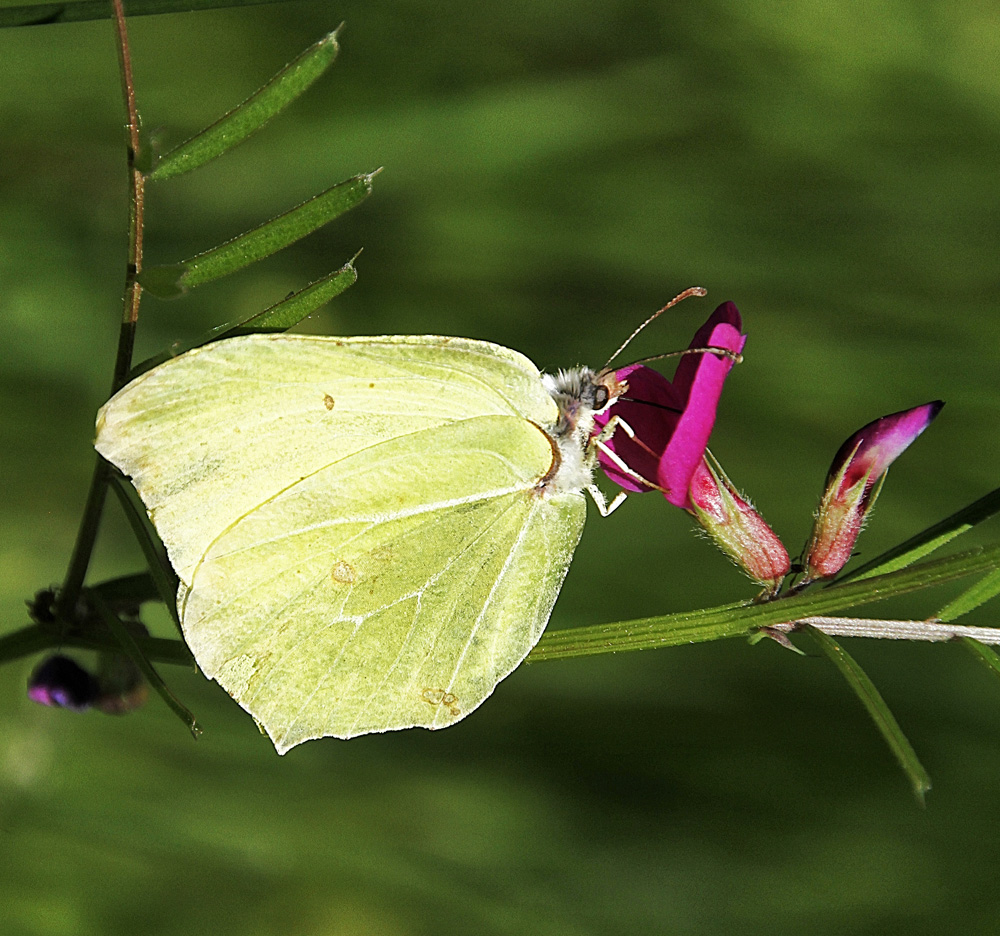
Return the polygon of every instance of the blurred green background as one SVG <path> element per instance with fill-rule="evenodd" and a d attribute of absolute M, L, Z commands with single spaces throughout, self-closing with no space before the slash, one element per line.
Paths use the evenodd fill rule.
<path fill-rule="evenodd" d="M 170 303 L 145 300 L 137 356 L 264 307 L 363 249 L 358 284 L 309 324 L 324 333 L 440 333 L 486 338 L 524 351 L 543 368 L 602 362 L 641 319 L 687 285 L 706 285 L 710 299 L 688 301 L 641 337 L 634 356 L 682 347 L 716 302 L 735 300 L 750 338 L 723 400 L 712 448 L 795 553 L 805 538 L 830 458 L 846 435 L 877 416 L 939 397 L 949 406 L 893 470 L 860 549 L 868 558 L 998 485 L 1000 10 L 993 4 L 875 0 L 817 4 L 555 0 L 493 4 L 348 1 L 135 19 L 131 24 L 136 86 L 145 127 L 170 147 L 233 105 L 316 38 L 346 19 L 339 62 L 319 84 L 264 133 L 204 170 L 150 190 L 146 260 L 169 263 L 213 245 L 349 175 L 384 165 L 371 199 L 342 220 L 253 270 Z M 30 660 L 6 666 L 0 686 L 0 932 L 14 934 L 620 934 L 994 934 L 1000 924 L 1000 685 L 959 647 L 847 643 L 886 697 L 936 782 L 923 811 L 854 697 L 826 660 L 738 641 L 523 667 L 477 713 L 450 730 L 312 742 L 280 759 L 241 709 L 194 672 L 163 669 L 207 731 L 197 744 L 157 699 L 126 719 L 43 710 L 23 696 Z M 0 387 L 4 429 L 0 609 L 6 630 L 26 624 L 23 599 L 63 576 L 92 467 L 92 418 L 110 386 L 126 246 L 124 139 L 112 29 L 108 22 L 0 30 Z M 566 627 L 724 603 L 754 592 L 683 516 L 653 495 L 633 498 L 606 522 L 593 513 L 551 624 Z M 109 509 L 92 579 L 142 567 L 122 519 Z M 878 608 L 879 613 L 926 617 L 951 596 L 945 591 Z M 989 605 L 971 623 L 996 623 Z"/>

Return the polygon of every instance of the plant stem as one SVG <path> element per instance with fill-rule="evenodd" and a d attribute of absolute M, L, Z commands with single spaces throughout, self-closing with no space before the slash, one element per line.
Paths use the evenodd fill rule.
<path fill-rule="evenodd" d="M 945 642 L 967 636 L 986 644 L 1000 644 L 1000 628 L 964 626 L 934 621 L 899 620 L 813 616 L 771 625 L 768 629 L 785 633 L 794 633 L 809 625 L 826 634 L 834 636 Z"/>
<path fill-rule="evenodd" d="M 128 133 L 127 163 L 130 181 L 129 245 L 123 315 L 111 393 L 117 392 L 128 380 L 131 365 L 141 292 L 137 277 L 142 270 L 144 206 L 144 177 L 136 165 L 140 149 L 139 118 L 136 106 L 129 46 L 123 9 L 121 0 L 112 0 L 115 12 L 122 90 L 126 113 L 126 125 Z"/>
<path fill-rule="evenodd" d="M 144 178 L 136 166 L 140 146 L 138 113 L 136 107 L 126 23 L 121 0 L 112 0 L 128 135 L 127 166 L 130 180 L 129 242 L 122 319 L 111 389 L 112 395 L 127 382 L 131 364 L 141 291 L 137 278 L 142 266 L 144 207 Z M 66 622 L 71 620 L 90 562 L 107 493 L 111 467 L 98 456 L 77 538 L 64 582 L 57 601 L 57 616 Z"/>

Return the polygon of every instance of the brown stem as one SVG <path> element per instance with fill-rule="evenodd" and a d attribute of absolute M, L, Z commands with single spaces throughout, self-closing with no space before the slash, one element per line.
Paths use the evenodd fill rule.
<path fill-rule="evenodd" d="M 140 148 L 140 122 L 136 106 L 131 61 L 122 0 L 112 0 L 115 16 L 123 97 L 126 113 L 126 126 L 128 134 L 127 165 L 130 178 L 130 204 L 129 247 L 122 321 L 112 388 L 113 394 L 127 382 L 131 365 L 141 292 L 138 276 L 142 268 L 144 205 L 144 176 L 136 166 Z"/>
<path fill-rule="evenodd" d="M 144 177 L 136 167 L 140 147 L 139 118 L 136 106 L 126 22 L 121 0 L 112 0 L 128 135 L 127 162 L 130 184 L 129 240 L 122 318 L 111 389 L 112 395 L 127 382 L 131 367 L 141 290 L 138 279 L 141 269 L 144 214 Z M 57 604 L 57 616 L 64 621 L 71 621 L 89 565 L 106 497 L 110 466 L 98 456 L 77 538 Z"/>

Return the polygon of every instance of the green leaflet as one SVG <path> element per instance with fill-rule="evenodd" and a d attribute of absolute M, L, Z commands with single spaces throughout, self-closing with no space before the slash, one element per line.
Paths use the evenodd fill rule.
<path fill-rule="evenodd" d="M 238 271 L 289 246 L 363 201 L 370 194 L 375 171 L 354 177 L 338 184 L 265 223 L 218 246 L 177 264 L 145 268 L 139 278 L 144 289 L 161 298 L 170 298 L 181 294 L 189 288 L 203 284 Z"/>
<path fill-rule="evenodd" d="M 310 87 L 332 64 L 337 54 L 336 30 L 307 49 L 272 77 L 269 81 L 246 100 L 204 130 L 161 157 L 146 178 L 152 181 L 171 178 L 199 167 L 238 145 L 276 116 Z"/>

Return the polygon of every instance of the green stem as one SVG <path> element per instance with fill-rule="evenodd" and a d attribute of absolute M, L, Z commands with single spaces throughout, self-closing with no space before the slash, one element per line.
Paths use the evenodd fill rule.
<path fill-rule="evenodd" d="M 77 537 L 65 579 L 57 597 L 56 615 L 62 623 L 75 620 L 74 612 L 88 568 L 100 523 L 104 504 L 106 499 L 110 467 L 106 461 L 98 456 Z"/>
<path fill-rule="evenodd" d="M 142 651 L 136 640 L 111 607 L 97 591 L 89 591 L 88 595 L 91 603 L 120 645 L 120 651 L 124 652 L 136 665 L 149 683 L 169 707 L 185 724 L 196 739 L 201 733 L 201 729 L 194 716 L 173 693 L 158 674 Z"/>

